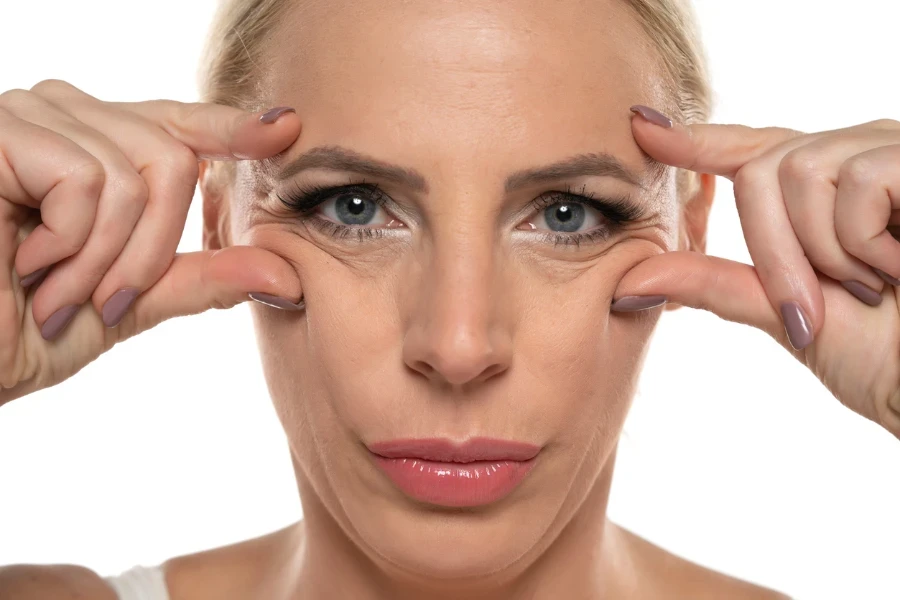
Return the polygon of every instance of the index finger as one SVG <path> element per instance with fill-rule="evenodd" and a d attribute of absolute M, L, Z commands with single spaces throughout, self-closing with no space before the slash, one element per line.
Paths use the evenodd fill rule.
<path fill-rule="evenodd" d="M 803 135 L 800 131 L 777 127 L 756 128 L 743 125 L 719 124 L 704 124 L 684 125 L 676 124 L 659 112 L 644 106 L 636 105 L 631 110 L 642 117 L 631 119 L 634 138 L 646 153 L 661 163 L 698 172 L 715 174 L 733 180 L 736 174 L 743 166 L 784 142 Z"/>
<path fill-rule="evenodd" d="M 150 121 L 187 146 L 201 159 L 228 160 L 262 159 L 271 157 L 289 147 L 300 134 L 301 122 L 294 109 L 289 107 L 280 107 L 257 113 L 252 113 L 230 106 L 211 103 L 185 103 L 172 100 L 162 99 L 138 102 L 111 102 L 107 104 L 136 114 Z"/>

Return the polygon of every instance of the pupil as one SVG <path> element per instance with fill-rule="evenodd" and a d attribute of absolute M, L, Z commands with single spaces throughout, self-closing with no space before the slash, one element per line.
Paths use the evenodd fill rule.
<path fill-rule="evenodd" d="M 351 205 L 348 207 L 349 211 L 355 215 L 359 215 L 364 209 L 362 200 L 358 198 L 353 198 Z"/>

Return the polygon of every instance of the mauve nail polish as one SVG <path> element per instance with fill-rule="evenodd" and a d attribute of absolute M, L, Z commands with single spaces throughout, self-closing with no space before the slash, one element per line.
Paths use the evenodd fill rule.
<path fill-rule="evenodd" d="M 879 269 L 873 268 L 876 273 L 877 274 L 888 283 L 895 286 L 900 286 L 900 280 L 895 278 L 883 271 Z"/>
<path fill-rule="evenodd" d="M 41 329 L 41 334 L 44 339 L 49 341 L 55 338 L 68 324 L 80 308 L 80 305 L 68 305 L 59 309 L 50 316 L 45 322 Z"/>
<path fill-rule="evenodd" d="M 655 308 L 667 303 L 667 297 L 660 295 L 653 296 L 626 296 L 612 303 L 611 310 L 618 312 L 633 312 Z"/>
<path fill-rule="evenodd" d="M 302 296 L 298 303 L 295 304 L 283 298 L 264 293 L 253 292 L 248 294 L 251 299 L 260 303 L 285 310 L 302 310 L 305 306 L 305 301 Z"/>
<path fill-rule="evenodd" d="M 652 123 L 668 129 L 673 127 L 673 123 L 671 119 L 653 108 L 641 105 L 633 105 L 630 110 L 641 115 L 643 118 Z"/>
<path fill-rule="evenodd" d="M 856 280 L 841 281 L 842 286 L 857 298 L 869 306 L 879 306 L 882 301 L 882 297 L 880 293 Z"/>
<path fill-rule="evenodd" d="M 290 107 L 277 107 L 271 109 L 263 114 L 259 119 L 260 122 L 266 124 L 270 124 L 276 121 L 279 117 L 288 112 L 296 112 L 294 108 Z"/>
<path fill-rule="evenodd" d="M 20 286 L 24 288 L 29 286 L 46 274 L 50 267 L 48 266 L 37 270 L 27 275 L 20 280 Z"/>
<path fill-rule="evenodd" d="M 115 327 L 121 320 L 127 312 L 129 308 L 141 291 L 135 288 L 123 288 L 115 293 L 107 300 L 102 309 L 102 320 L 107 327 Z"/>
<path fill-rule="evenodd" d="M 813 339 L 812 325 L 799 304 L 795 301 L 783 303 L 781 309 L 781 313 L 785 328 L 791 344 L 795 350 L 801 350 L 811 344 Z"/>

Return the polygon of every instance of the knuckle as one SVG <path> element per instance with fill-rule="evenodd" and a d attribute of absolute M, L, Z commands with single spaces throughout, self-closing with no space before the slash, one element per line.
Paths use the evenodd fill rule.
<path fill-rule="evenodd" d="M 900 124 L 897 120 L 886 118 L 882 118 L 870 122 L 867 124 L 877 129 L 894 130 L 900 129 Z"/>
<path fill-rule="evenodd" d="M 761 186 L 768 172 L 768 168 L 760 161 L 751 161 L 742 167 L 735 176 L 734 181 L 734 187 L 736 198 L 740 198 L 745 197 Z"/>
<path fill-rule="evenodd" d="M 164 156 L 161 160 L 163 169 L 179 180 L 187 184 L 195 184 L 199 176 L 199 163 L 196 154 L 186 146 L 182 144 L 173 144 L 171 148 L 165 152 Z"/>
<path fill-rule="evenodd" d="M 838 178 L 839 184 L 843 182 L 848 182 L 855 186 L 867 186 L 876 183 L 878 167 L 869 159 L 858 155 L 845 161 L 839 170 Z"/>
<path fill-rule="evenodd" d="M 83 230 L 71 232 L 66 232 L 58 236 L 60 248 L 68 258 L 76 254 L 84 245 L 89 233 L 89 229 L 83 229 Z"/>
<path fill-rule="evenodd" d="M 12 109 L 34 103 L 34 95 L 29 91 L 19 88 L 13 88 L 0 93 L 0 106 L 1 106 L 7 109 Z"/>
<path fill-rule="evenodd" d="M 53 95 L 58 94 L 61 92 L 68 92 L 75 88 L 71 84 L 63 80 L 50 78 L 42 80 L 30 88 L 30 91 L 42 95 Z"/>
<path fill-rule="evenodd" d="M 201 111 L 204 106 L 202 103 L 194 102 L 182 102 L 172 101 L 173 106 L 176 118 L 181 122 L 192 122 L 196 117 L 197 113 Z"/>
<path fill-rule="evenodd" d="M 837 221 L 835 225 L 835 234 L 842 248 L 848 253 L 855 256 L 859 256 L 864 253 L 867 245 L 866 240 L 862 239 L 856 231 L 851 231 L 842 223 Z"/>
<path fill-rule="evenodd" d="M 171 130 L 179 130 L 187 123 L 193 122 L 196 118 L 197 113 L 202 109 L 203 103 L 182 102 L 168 99 L 160 99 L 153 102 L 159 110 L 163 120 Z"/>
<path fill-rule="evenodd" d="M 121 196 L 127 200 L 137 204 L 144 205 L 147 203 L 149 196 L 149 188 L 145 180 L 141 176 L 134 172 L 125 172 L 115 176 L 118 192 Z"/>
<path fill-rule="evenodd" d="M 74 180 L 83 192 L 93 197 L 99 197 L 100 194 L 106 182 L 107 175 L 105 169 L 100 161 L 92 157 L 75 169 L 67 176 Z"/>
<path fill-rule="evenodd" d="M 779 176 L 782 180 L 787 179 L 802 181 L 813 179 L 821 175 L 824 170 L 821 157 L 810 151 L 804 148 L 800 148 L 789 151 L 782 160 L 779 166 Z"/>

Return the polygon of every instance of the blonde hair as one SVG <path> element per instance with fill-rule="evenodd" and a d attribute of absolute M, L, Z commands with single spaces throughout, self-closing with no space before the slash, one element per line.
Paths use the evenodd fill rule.
<path fill-rule="evenodd" d="M 277 26 L 292 5 L 291 0 L 221 0 L 207 39 L 198 74 L 198 83 L 201 101 L 228 105 L 252 111 L 262 110 L 257 78 L 264 56 L 264 41 Z M 633 11 L 652 44 L 656 48 L 669 75 L 666 84 L 672 99 L 673 117 L 678 121 L 687 124 L 708 122 L 712 108 L 712 97 L 706 59 L 690 0 L 621 0 Z M 680 171 L 678 175 L 678 193 L 683 199 L 694 186 L 695 179 L 692 172 Z M 225 162 L 227 169 L 235 163 Z"/>

